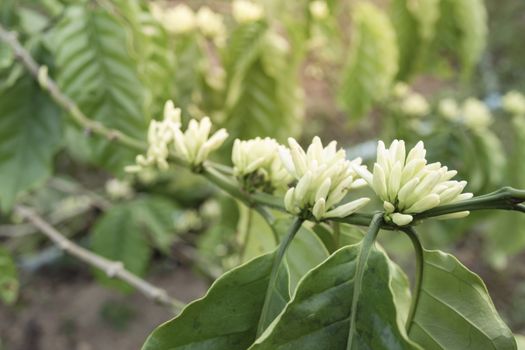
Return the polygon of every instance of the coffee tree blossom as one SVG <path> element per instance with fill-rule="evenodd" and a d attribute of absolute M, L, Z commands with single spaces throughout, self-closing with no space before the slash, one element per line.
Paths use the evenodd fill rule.
<path fill-rule="evenodd" d="M 136 159 L 136 165 L 126 166 L 126 171 L 131 172 L 137 172 L 152 166 L 157 166 L 160 170 L 165 170 L 169 167 L 168 160 L 170 152 L 187 162 L 195 169 L 199 167 L 207 159 L 209 154 L 220 147 L 228 135 L 225 129 L 221 129 L 210 137 L 210 133 L 212 124 L 209 118 L 205 117 L 199 121 L 194 119 L 190 120 L 188 127 L 184 133 L 181 129 L 181 109 L 175 108 L 172 101 L 168 101 L 165 105 L 164 110 L 164 117 L 162 121 L 151 120 L 148 131 L 148 149 L 145 155 L 138 155 Z"/>
<path fill-rule="evenodd" d="M 441 205 L 448 204 L 471 198 L 473 193 L 462 193 L 467 181 L 460 181 L 450 180 L 458 173 L 438 163 L 427 164 L 425 157 L 426 153 L 423 142 L 418 142 L 416 146 L 406 153 L 404 141 L 394 140 L 388 150 L 383 142 L 379 141 L 377 151 L 377 159 L 372 173 L 362 166 L 353 165 L 354 169 L 372 188 L 382 201 L 386 214 L 386 218 L 400 226 L 409 224 L 413 219 L 413 214 L 420 213 Z M 453 217 L 462 217 L 468 215 L 468 211 L 453 214 Z"/>
<path fill-rule="evenodd" d="M 210 38 L 218 42 L 224 42 L 226 34 L 226 29 L 221 15 L 212 11 L 209 7 L 203 6 L 197 11 L 196 18 L 196 23 L 199 29 L 205 36 Z"/>
<path fill-rule="evenodd" d="M 446 119 L 452 121 L 457 121 L 460 117 L 461 112 L 459 107 L 457 103 L 454 99 L 450 98 L 445 98 L 441 100 L 440 100 L 438 104 L 438 111 L 439 115 L 440 115 Z"/>
<path fill-rule="evenodd" d="M 413 117 L 422 117 L 428 114 L 430 109 L 429 105 L 427 101 L 424 96 L 416 92 L 412 92 L 405 97 L 400 101 L 400 110 L 408 116 Z"/>
<path fill-rule="evenodd" d="M 242 24 L 247 23 L 254 22 L 260 20 L 264 15 L 264 9 L 260 5 L 248 0 L 234 0 L 232 4 L 232 13 L 234 18 L 237 22 Z"/>
<path fill-rule="evenodd" d="M 504 95 L 502 99 L 502 106 L 505 111 L 514 115 L 515 116 L 520 116 L 525 115 L 525 96 L 517 91 L 510 91 Z"/>
<path fill-rule="evenodd" d="M 212 124 L 208 117 L 205 117 L 199 121 L 194 119 L 190 120 L 188 127 L 185 132 L 182 132 L 180 128 L 174 129 L 174 133 L 173 137 L 174 141 L 174 151 L 175 155 L 186 161 L 194 168 L 200 167 L 208 157 L 210 153 L 214 151 L 220 147 L 228 136 L 228 132 L 224 129 L 221 129 L 216 132 L 210 137 L 210 135 Z"/>
<path fill-rule="evenodd" d="M 354 169 L 360 167 L 361 159 L 350 161 L 346 160 L 346 154 L 343 149 L 337 150 L 335 140 L 323 148 L 320 138 L 315 137 L 305 153 L 295 139 L 289 138 L 288 142 L 290 149 L 280 148 L 280 155 L 284 165 L 292 177 L 297 180 L 296 185 L 288 190 L 284 200 L 286 210 L 295 215 L 312 216 L 317 220 L 347 216 L 355 212 L 369 202 L 369 198 L 361 198 L 342 205 L 338 205 L 347 194 L 350 189 L 363 185 L 364 181 L 360 180 Z"/>
<path fill-rule="evenodd" d="M 491 113 L 486 104 L 479 100 L 475 98 L 468 98 L 463 102 L 461 110 L 462 119 L 464 124 L 469 128 L 475 131 L 480 131 L 486 129 L 492 123 L 493 119 Z"/>
<path fill-rule="evenodd" d="M 322 20 L 326 18 L 329 14 L 329 10 L 328 6 L 326 2 L 322 0 L 315 0 L 309 3 L 309 10 L 312 17 L 318 20 Z"/>
<path fill-rule="evenodd" d="M 279 155 L 279 149 L 285 147 L 278 144 L 276 140 L 271 138 L 258 138 L 244 141 L 236 139 L 233 146 L 232 153 L 232 158 L 234 174 L 243 186 L 245 190 L 251 191 L 256 190 L 261 190 L 265 192 L 272 193 L 277 189 L 284 189 L 292 181 L 292 177 L 285 168 Z"/>
<path fill-rule="evenodd" d="M 170 32 L 176 34 L 186 33 L 194 30 L 197 24 L 195 13 L 193 11 L 190 7 L 184 4 L 181 4 L 171 8 L 166 9 L 162 14 L 160 19 L 165 28 Z"/>
<path fill-rule="evenodd" d="M 137 164 L 125 167 L 126 172 L 137 172 L 151 166 L 158 166 L 158 168 L 164 170 L 169 167 L 167 159 L 169 155 L 169 143 L 173 141 L 174 130 L 179 129 L 181 125 L 180 109 L 174 107 L 174 103 L 170 100 L 165 103 L 164 109 L 163 120 L 161 121 L 152 120 L 149 125 L 147 138 L 148 142 L 148 149 L 145 155 L 138 155 L 136 158 L 136 163 Z"/>

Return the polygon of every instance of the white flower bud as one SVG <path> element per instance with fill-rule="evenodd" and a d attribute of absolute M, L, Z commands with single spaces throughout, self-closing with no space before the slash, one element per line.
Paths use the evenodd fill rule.
<path fill-rule="evenodd" d="M 196 22 L 198 27 L 203 34 L 207 37 L 221 41 L 224 40 L 226 33 L 226 29 L 224 25 L 222 16 L 220 14 L 213 12 L 209 7 L 205 6 L 199 9 L 196 16 Z"/>
<path fill-rule="evenodd" d="M 450 170 L 446 167 L 442 167 L 440 163 L 427 164 L 425 157 L 426 151 L 421 141 L 406 154 L 404 141 L 394 140 L 389 149 L 386 149 L 384 143 L 379 140 L 377 151 L 377 160 L 374 166 L 373 175 L 366 168 L 353 166 L 354 170 L 364 178 L 382 200 L 387 216 L 397 225 L 401 226 L 410 223 L 413 218 L 410 214 L 420 213 L 441 205 L 448 204 L 467 199 L 471 197 L 471 193 L 461 193 L 466 185 L 465 181 L 458 182 L 450 179 L 458 173 L 454 170 Z"/>
<path fill-rule="evenodd" d="M 410 87 L 405 83 L 403 82 L 399 82 L 395 84 L 392 90 L 392 95 L 396 98 L 400 99 L 406 97 L 411 91 Z"/>
<path fill-rule="evenodd" d="M 430 109 L 429 105 L 425 97 L 420 94 L 416 93 L 411 93 L 402 100 L 400 104 L 400 108 L 401 112 L 411 117 L 422 117 L 428 114 Z"/>
<path fill-rule="evenodd" d="M 110 198 L 115 200 L 124 199 L 130 199 L 133 195 L 133 189 L 129 182 L 116 179 L 109 179 L 105 185 L 105 189 Z"/>
<path fill-rule="evenodd" d="M 324 216 L 324 218 L 342 218 L 350 215 L 354 213 L 361 208 L 367 204 L 371 200 L 368 198 L 361 198 L 351 202 L 341 205 L 327 212 Z"/>
<path fill-rule="evenodd" d="M 487 106 L 481 101 L 477 99 L 473 98 L 469 98 L 464 101 L 462 108 L 463 123 L 469 128 L 473 130 L 482 130 L 487 128 L 492 122 L 492 116 Z"/>
<path fill-rule="evenodd" d="M 196 26 L 196 20 L 194 12 L 191 8 L 184 4 L 180 4 L 173 8 L 169 8 L 165 10 L 161 18 L 161 22 L 168 31 L 177 34 L 186 33 L 192 31 Z"/>
<path fill-rule="evenodd" d="M 312 210 L 312 213 L 314 217 L 318 220 L 321 220 L 323 216 L 325 213 L 325 205 L 326 203 L 324 198 L 321 198 L 316 201 Z"/>
<path fill-rule="evenodd" d="M 237 22 L 242 24 L 247 23 L 254 22 L 260 20 L 264 16 L 264 12 L 263 8 L 259 5 L 251 1 L 245 0 L 234 0 L 232 4 L 232 13 L 234 18 Z"/>
<path fill-rule="evenodd" d="M 318 20 L 322 20 L 326 18 L 329 14 L 329 9 L 326 2 L 322 0 L 316 0 L 311 2 L 309 6 L 309 10 L 313 18 L 317 19 Z"/>
<path fill-rule="evenodd" d="M 336 207 L 358 180 L 362 180 L 356 185 L 362 184 L 363 180 L 358 178 L 358 172 L 354 168 L 360 171 L 364 168 L 361 164 L 361 159 L 356 159 L 351 162 L 346 159 L 345 150 L 336 150 L 336 143 L 332 142 L 324 148 L 319 137 L 314 137 L 306 153 L 294 139 L 289 138 L 290 151 L 280 150 L 280 157 L 287 170 L 294 178 L 298 180 L 297 185 L 288 191 L 285 197 L 285 208 L 293 214 L 310 213 L 317 220 L 328 218 L 341 217 L 350 215 L 368 202 L 369 198 L 364 198 Z"/>
<path fill-rule="evenodd" d="M 516 116 L 520 116 L 525 115 L 525 96 L 517 91 L 510 91 L 504 95 L 502 99 L 502 106 L 505 111 L 512 114 Z"/>
<path fill-rule="evenodd" d="M 446 119 L 453 121 L 458 120 L 460 117 L 460 112 L 461 114 L 459 107 L 457 103 L 454 99 L 450 98 L 445 98 L 440 101 L 438 105 L 438 113 Z"/>
<path fill-rule="evenodd" d="M 403 226 L 407 225 L 412 222 L 413 218 L 411 215 L 398 213 L 395 213 L 391 215 L 392 220 L 395 224 L 399 226 Z"/>
<path fill-rule="evenodd" d="M 232 152 L 232 160 L 234 167 L 234 174 L 247 190 L 263 190 L 269 192 L 279 189 L 285 188 L 292 179 L 281 160 L 280 153 L 285 153 L 285 157 L 290 157 L 289 152 L 285 147 L 278 144 L 276 140 L 269 138 L 260 139 L 259 137 L 254 139 L 245 141 L 235 140 Z"/>

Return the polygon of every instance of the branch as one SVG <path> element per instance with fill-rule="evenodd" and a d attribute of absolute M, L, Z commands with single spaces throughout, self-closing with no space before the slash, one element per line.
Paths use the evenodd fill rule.
<path fill-rule="evenodd" d="M 121 279 L 131 285 L 142 293 L 148 298 L 164 305 L 172 307 L 179 311 L 184 307 L 184 303 L 169 296 L 166 291 L 153 285 L 125 269 L 122 262 L 109 260 L 90 251 L 76 244 L 64 236 L 57 230 L 49 224 L 31 209 L 23 206 L 17 206 L 15 209 L 16 213 L 28 221 L 38 229 L 64 251 L 94 267 L 98 268 L 106 273 L 108 277 Z"/>
<path fill-rule="evenodd" d="M 48 91 L 54 101 L 68 113 L 77 124 L 89 131 L 102 136 L 109 140 L 113 140 L 136 151 L 143 152 L 147 150 L 147 145 L 141 141 L 126 135 L 118 130 L 108 128 L 96 121 L 89 119 L 70 98 L 61 92 L 55 81 L 45 75 L 39 78 L 43 66 L 39 66 L 24 47 L 19 42 L 14 32 L 8 32 L 0 23 L 0 41 L 4 41 L 14 52 L 17 58 L 27 69 L 36 80 L 40 82 L 42 88 Z M 487 195 L 480 196 L 458 203 L 445 205 L 414 215 L 414 222 L 428 218 L 467 210 L 471 211 L 489 209 L 511 210 L 525 212 L 525 191 L 506 187 Z M 268 207 L 285 212 L 282 200 L 273 196 L 259 193 L 250 194 L 240 191 L 238 185 L 223 174 L 232 174 L 231 168 L 223 165 L 218 165 L 208 162 L 208 166 L 200 174 L 232 196 L 260 212 L 268 212 L 264 207 Z M 372 219 L 373 213 L 355 213 L 345 218 L 333 220 L 340 222 L 361 226 L 369 226 Z M 395 225 L 384 223 L 381 228 L 391 230 L 398 229 Z M 174 158 L 175 163 L 189 168 L 188 164 L 179 159 Z"/>
<path fill-rule="evenodd" d="M 525 206 L 522 204 L 525 200 L 525 190 L 521 190 L 510 187 L 503 187 L 503 188 L 488 194 L 476 197 L 456 203 L 440 206 L 418 214 L 414 215 L 414 221 L 463 211 L 473 211 L 491 209 L 507 210 L 525 212 Z"/>
<path fill-rule="evenodd" d="M 88 118 L 69 97 L 62 93 L 55 81 L 47 76 L 47 67 L 38 65 L 30 54 L 21 44 L 17 38 L 16 32 L 10 32 L 0 24 L 0 40 L 6 43 L 13 51 L 16 57 L 26 68 L 35 80 L 39 81 L 40 85 L 43 89 L 48 91 L 52 99 L 73 118 L 73 120 L 88 132 L 93 132 L 102 136 L 110 141 L 114 140 L 132 149 L 142 151 L 147 147 L 143 142 L 126 135 L 120 131 L 108 128 L 101 123 Z M 45 71 L 45 75 L 40 73 Z"/>

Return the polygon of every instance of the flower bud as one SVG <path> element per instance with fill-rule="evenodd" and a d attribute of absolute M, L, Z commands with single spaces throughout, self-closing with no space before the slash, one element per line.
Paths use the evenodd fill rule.
<path fill-rule="evenodd" d="M 259 20 L 264 16 L 264 12 L 263 8 L 259 5 L 253 2 L 246 0 L 234 0 L 232 6 L 232 10 L 233 16 L 237 22 L 242 24 L 247 23 L 254 22 Z"/>

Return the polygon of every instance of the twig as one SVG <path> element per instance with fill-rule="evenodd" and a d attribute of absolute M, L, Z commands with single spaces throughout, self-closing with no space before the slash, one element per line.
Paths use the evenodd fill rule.
<path fill-rule="evenodd" d="M 41 74 L 43 66 L 39 66 L 18 40 L 15 33 L 9 33 L 0 23 L 0 40 L 9 45 L 17 57 L 44 89 L 49 91 L 50 95 L 57 104 L 67 111 L 74 121 L 87 130 L 119 143 L 139 152 L 144 152 L 148 146 L 143 142 L 114 129 L 108 128 L 96 121 L 90 119 L 84 115 L 76 104 L 60 90 L 55 82 L 45 74 Z M 505 188 L 492 194 L 476 197 L 466 201 L 438 207 L 414 216 L 414 222 L 427 218 L 467 210 L 497 209 L 510 210 L 525 212 L 525 205 L 521 204 L 525 199 L 525 191 Z M 200 174 L 233 197 L 238 199 L 260 212 L 266 212 L 265 206 L 285 212 L 282 200 L 271 195 L 259 194 L 248 194 L 239 190 L 238 186 L 223 174 L 232 172 L 225 166 L 221 166 L 219 171 L 215 169 L 216 165 L 208 166 Z M 369 226 L 372 219 L 373 213 L 356 213 L 347 217 L 333 220 L 359 226 Z M 385 222 L 382 226 L 383 229 L 395 230 L 396 226 Z M 188 168 L 188 164 L 181 160 L 174 158 L 175 163 Z"/>
<path fill-rule="evenodd" d="M 121 279 L 134 287 L 150 299 L 164 305 L 172 307 L 179 311 L 184 307 L 184 303 L 169 296 L 166 291 L 153 285 L 125 269 L 122 262 L 109 260 L 75 244 L 64 236 L 57 230 L 49 224 L 31 209 L 20 205 L 15 207 L 15 211 L 22 217 L 27 220 L 49 238 L 64 251 L 89 264 L 105 272 L 108 277 Z"/>
<path fill-rule="evenodd" d="M 121 131 L 108 128 L 99 122 L 89 119 L 68 96 L 62 93 L 55 81 L 46 75 L 40 73 L 47 69 L 38 65 L 28 51 L 22 46 L 18 40 L 15 32 L 10 32 L 0 24 L 0 40 L 6 43 L 13 51 L 16 57 L 27 69 L 31 74 L 40 84 L 43 90 L 47 90 L 54 101 L 61 107 L 81 126 L 87 131 L 96 133 L 103 136 L 107 139 L 111 141 L 115 140 L 124 145 L 135 150 L 143 151 L 146 147 L 144 143 L 121 132 Z"/>

